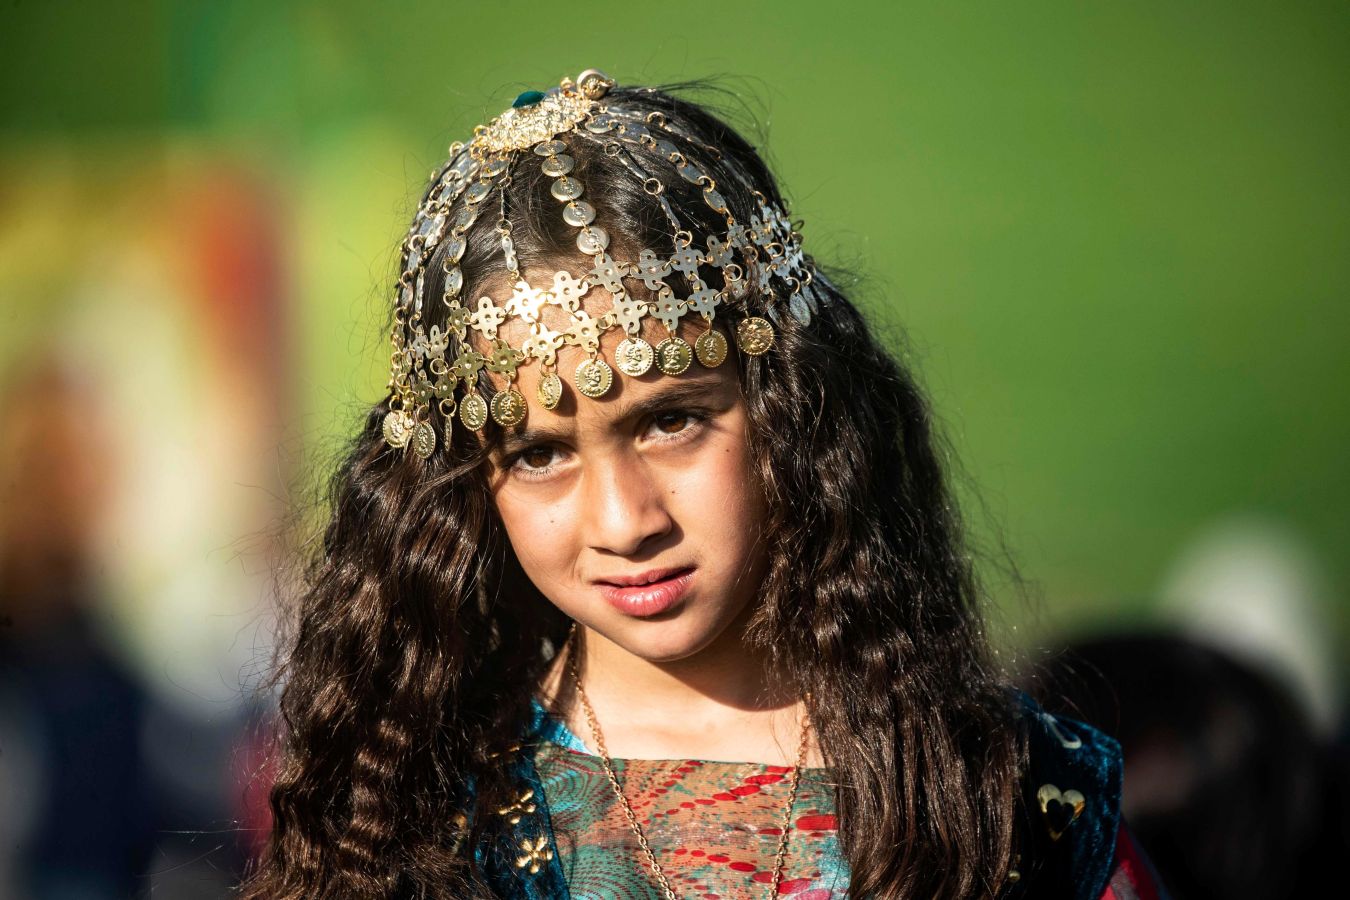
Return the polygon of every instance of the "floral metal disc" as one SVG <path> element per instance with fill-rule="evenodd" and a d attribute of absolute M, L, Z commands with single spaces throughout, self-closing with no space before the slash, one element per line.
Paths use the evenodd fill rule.
<path fill-rule="evenodd" d="M 574 199 L 564 206 L 562 216 L 565 222 L 574 227 L 583 227 L 594 221 L 596 215 L 595 208 L 587 201 Z"/>
<path fill-rule="evenodd" d="M 541 165 L 542 172 L 549 177 L 560 177 L 571 172 L 574 167 L 574 158 L 566 153 L 560 153 L 544 159 Z"/>
<path fill-rule="evenodd" d="M 609 365 L 600 358 L 588 358 L 579 364 L 575 373 L 575 378 L 578 390 L 587 397 L 597 398 L 605 394 L 609 389 L 612 383 L 613 373 Z"/>
<path fill-rule="evenodd" d="M 550 371 L 541 378 L 537 390 L 537 396 L 542 406 L 550 410 L 556 407 L 561 400 L 562 392 L 562 381 L 556 372 Z"/>
<path fill-rule="evenodd" d="M 669 337 L 658 344 L 655 353 L 657 366 L 664 374 L 677 375 L 682 373 L 688 369 L 693 357 L 692 347 L 680 337 Z"/>
<path fill-rule="evenodd" d="M 471 430 L 477 430 L 483 427 L 487 419 L 488 413 L 487 403 L 477 392 L 470 392 L 459 405 L 459 414 L 462 423 Z"/>
<path fill-rule="evenodd" d="M 754 356 L 762 355 L 772 346 L 774 335 L 772 326 L 766 319 L 756 316 L 745 318 L 738 324 L 736 338 L 739 349 L 746 354 Z"/>
<path fill-rule="evenodd" d="M 421 422 L 414 429 L 412 433 L 411 444 L 413 450 L 420 459 L 428 459 L 434 451 L 436 444 L 436 437 L 433 427 L 427 422 Z"/>
<path fill-rule="evenodd" d="M 616 364 L 621 371 L 630 376 L 640 376 L 650 369 L 654 361 L 654 352 L 652 346 L 641 337 L 631 336 L 624 339 L 615 350 L 615 356 Z"/>
<path fill-rule="evenodd" d="M 385 440 L 390 445 L 396 448 L 402 448 L 408 444 L 413 426 L 413 417 L 405 411 L 391 411 L 383 419 L 382 429 Z"/>
<path fill-rule="evenodd" d="M 494 393 L 490 407 L 491 416 L 499 424 L 505 426 L 516 425 L 524 419 L 526 412 L 526 402 L 524 396 L 513 387 Z"/>
<path fill-rule="evenodd" d="M 720 331 L 710 328 L 697 338 L 694 345 L 697 358 L 702 365 L 711 368 L 720 365 L 726 358 L 728 351 L 727 341 Z"/>

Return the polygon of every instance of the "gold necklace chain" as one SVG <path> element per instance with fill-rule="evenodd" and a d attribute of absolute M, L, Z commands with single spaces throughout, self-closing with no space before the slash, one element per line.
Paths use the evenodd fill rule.
<path fill-rule="evenodd" d="M 567 662 L 608 778 L 624 810 L 627 820 L 648 860 L 649 866 L 667 900 L 678 900 L 671 886 L 641 830 L 634 812 L 622 790 L 603 740 L 595 714 L 583 689 L 576 661 L 576 623 L 573 623 L 567 642 Z M 773 881 L 769 888 L 768 897 L 772 900 L 778 896 L 790 826 L 791 814 L 798 788 L 799 778 L 806 752 L 810 718 L 808 713 L 803 719 L 797 759 L 793 768 L 789 796 L 783 812 L 783 824 L 775 860 Z M 810 692 L 805 695 L 809 702 Z"/>

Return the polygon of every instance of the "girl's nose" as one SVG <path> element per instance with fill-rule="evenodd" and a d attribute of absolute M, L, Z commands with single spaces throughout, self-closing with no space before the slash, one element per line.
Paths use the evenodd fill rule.
<path fill-rule="evenodd" d="M 615 460 L 591 465 L 584 475 L 586 496 L 582 508 L 586 511 L 585 538 L 591 547 L 624 556 L 636 555 L 649 540 L 667 534 L 674 524 L 664 503 L 665 492 L 646 467 L 631 460 Z"/>

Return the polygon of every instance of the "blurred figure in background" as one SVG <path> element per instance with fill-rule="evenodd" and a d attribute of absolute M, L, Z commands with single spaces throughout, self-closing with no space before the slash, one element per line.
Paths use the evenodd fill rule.
<path fill-rule="evenodd" d="M 1337 882 L 1332 867 L 1339 865 L 1347 849 L 1346 760 L 1344 734 L 1329 746 L 1320 739 L 1304 706 L 1279 680 L 1257 666 L 1192 637 L 1143 634 L 1103 637 L 1071 645 L 1041 667 L 1046 697 L 1063 697 L 1056 711 L 1079 718 L 1117 737 L 1125 751 L 1123 813 L 1176 900 L 1219 897 L 1232 900 L 1310 896 Z"/>
<path fill-rule="evenodd" d="M 236 826 L 243 789 L 256 767 L 246 743 L 250 710 L 231 703 L 207 717 L 188 717 L 151 691 L 118 644 L 95 535 L 116 490 L 117 448 L 99 404 L 101 380 L 60 361 L 49 349 L 16 367 L 0 400 L 0 897 L 4 900 L 96 900 L 154 896 L 174 900 L 218 897 L 243 864 L 244 845 L 254 837 Z M 200 778 L 200 769 L 220 776 Z"/>
<path fill-rule="evenodd" d="M 110 650 L 98 622 L 99 597 L 89 536 L 109 495 L 106 434 L 99 424 L 95 386 L 46 355 L 19 369 L 0 405 L 0 656 L 0 852 L 18 852 L 0 868 L 0 895 L 29 899 L 131 897 L 146 872 L 155 839 L 155 801 L 140 747 L 140 730 L 148 706 L 145 691 Z"/>
<path fill-rule="evenodd" d="M 251 727 L 253 670 L 268 654 L 270 546 L 287 468 L 282 423 L 295 421 L 287 394 L 286 324 L 291 296 L 286 270 L 284 201 L 257 168 L 203 148 L 166 159 L 131 152 L 95 172 L 57 155 L 39 154 L 0 174 L 0 298 L 20 315 L 0 335 L 0 631 L 0 900 L 149 896 L 171 900 L 221 897 L 239 878 L 248 843 L 267 830 L 247 794 L 264 764 Z M 81 215 L 93 190 L 99 190 L 98 216 Z"/>

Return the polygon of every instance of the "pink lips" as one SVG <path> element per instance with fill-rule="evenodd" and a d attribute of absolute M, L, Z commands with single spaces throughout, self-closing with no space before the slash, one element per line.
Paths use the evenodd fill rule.
<path fill-rule="evenodd" d="M 691 568 L 655 570 L 635 576 L 620 576 L 596 583 L 607 602 L 623 613 L 635 616 L 652 616 L 671 608 L 685 593 L 691 581 L 695 570 Z"/>

